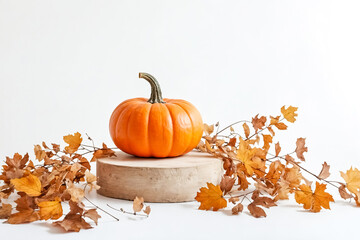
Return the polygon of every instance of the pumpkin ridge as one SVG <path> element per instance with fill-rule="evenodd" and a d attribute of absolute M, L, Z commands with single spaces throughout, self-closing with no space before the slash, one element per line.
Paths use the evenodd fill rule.
<path fill-rule="evenodd" d="M 166 103 L 165 105 L 167 109 L 171 119 L 171 123 L 173 127 L 172 130 L 173 131 L 172 134 L 172 142 L 170 150 L 167 155 L 169 156 L 172 152 L 174 147 L 174 135 L 175 137 L 174 130 L 174 119 L 172 114 L 169 108 L 170 104 Z"/>
<path fill-rule="evenodd" d="M 128 117 L 125 122 L 126 125 L 125 125 L 124 129 L 126 129 L 126 135 L 124 143 L 125 146 L 127 146 L 128 153 L 132 153 L 132 150 L 131 150 L 127 135 L 128 135 L 128 123 L 130 118 L 132 114 L 132 110 L 130 108 L 133 106 L 131 105 L 130 105 L 126 107 L 119 116 L 120 116 L 117 121 L 116 126 L 115 132 L 117 132 L 118 125 L 120 120 L 122 120 L 121 115 L 121 114 L 125 114 L 127 112 L 125 111 L 130 111 L 130 113 Z"/>
<path fill-rule="evenodd" d="M 148 112 L 147 121 L 147 131 L 145 139 L 147 139 L 147 143 L 150 156 L 153 156 L 152 151 L 151 141 L 149 139 L 150 134 L 149 133 L 150 129 L 149 125 L 151 113 L 153 108 L 153 104 L 151 104 L 150 111 Z"/>
<path fill-rule="evenodd" d="M 182 106 L 179 104 L 175 102 L 171 102 L 174 104 L 178 106 L 184 110 L 188 116 L 190 120 L 191 124 L 191 138 L 193 137 L 194 133 L 194 126 L 193 121 L 187 109 Z M 192 141 L 190 141 L 187 147 L 183 153 L 182 151 L 182 154 L 180 155 L 182 155 L 188 152 L 190 150 L 187 150 L 191 147 Z"/>
<path fill-rule="evenodd" d="M 164 104 L 160 106 L 165 106 L 165 107 L 161 109 L 164 109 L 166 111 L 166 115 L 170 115 L 171 121 L 172 134 L 171 143 L 169 145 L 171 146 L 169 150 L 168 152 L 167 150 L 166 156 L 169 156 L 170 153 L 173 145 L 174 140 L 173 142 L 174 135 L 173 130 L 174 132 L 173 123 L 173 119 L 169 110 L 166 105 L 168 104 Z M 165 132 L 163 132 L 163 138 L 165 138 L 164 136 Z"/>
<path fill-rule="evenodd" d="M 117 131 L 116 131 L 120 117 L 122 113 L 126 111 L 126 109 L 130 106 L 131 102 L 132 99 L 129 99 L 129 101 L 125 101 L 117 106 L 115 110 L 111 116 L 110 121 L 110 122 L 109 126 L 111 135 L 114 135 L 110 137 L 114 138 L 112 139 L 117 139 Z M 112 123 L 113 119 L 116 119 L 116 122 L 114 123 Z M 114 131 L 111 130 L 113 127 Z M 110 125 L 114 124 L 113 125 L 113 126 Z M 123 108 L 122 110 L 120 109 Z"/>

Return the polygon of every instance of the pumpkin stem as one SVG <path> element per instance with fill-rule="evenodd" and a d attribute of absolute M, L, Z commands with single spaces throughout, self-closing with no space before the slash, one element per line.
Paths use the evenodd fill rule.
<path fill-rule="evenodd" d="M 150 83 L 151 89 L 151 95 L 148 101 L 148 102 L 152 104 L 155 103 L 166 103 L 163 101 L 161 89 L 159 84 L 157 80 L 151 75 L 147 73 L 144 73 L 140 72 L 139 74 L 139 78 L 142 78 L 146 80 Z"/>

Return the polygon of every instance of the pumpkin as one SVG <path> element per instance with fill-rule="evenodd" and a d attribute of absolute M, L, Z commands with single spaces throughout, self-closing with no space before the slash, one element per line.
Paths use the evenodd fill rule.
<path fill-rule="evenodd" d="M 203 125 L 202 118 L 199 112 L 190 102 L 179 99 L 163 99 L 159 83 L 154 77 L 147 73 L 139 73 L 139 78 L 143 78 L 149 82 L 151 87 L 151 94 L 149 99 L 143 98 L 135 98 L 126 100 L 117 106 L 111 116 L 109 126 L 110 134 L 115 145 L 120 149 L 126 153 L 141 157 L 155 157 L 160 158 L 180 156 L 190 151 L 197 146 L 202 136 L 203 130 Z"/>

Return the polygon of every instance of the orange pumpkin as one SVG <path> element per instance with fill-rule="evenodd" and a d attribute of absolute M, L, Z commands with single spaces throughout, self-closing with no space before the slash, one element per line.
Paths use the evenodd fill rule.
<path fill-rule="evenodd" d="M 157 158 L 172 157 L 182 155 L 190 151 L 197 146 L 202 136 L 203 130 L 203 124 L 201 116 L 198 110 L 190 103 L 184 100 L 176 99 L 163 99 L 159 84 L 155 78 L 149 74 L 145 73 L 139 73 L 139 77 L 143 78 L 149 82 L 151 86 L 151 95 L 149 99 L 143 98 L 135 98 L 127 100 L 118 105 L 112 114 L 109 125 L 111 136 L 116 146 L 123 151 L 130 154 L 141 157 L 159 157 Z"/>

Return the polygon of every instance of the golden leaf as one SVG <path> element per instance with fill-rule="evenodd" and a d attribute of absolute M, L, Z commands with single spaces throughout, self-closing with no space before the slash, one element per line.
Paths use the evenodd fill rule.
<path fill-rule="evenodd" d="M 346 173 L 340 172 L 343 179 L 345 180 L 347 189 L 351 192 L 358 196 L 360 196 L 360 172 L 357 168 L 353 169 L 352 166 Z"/>
<path fill-rule="evenodd" d="M 76 152 L 81 144 L 82 140 L 81 134 L 78 132 L 77 132 L 72 135 L 71 134 L 63 137 L 63 140 L 69 145 L 65 147 L 65 151 L 70 154 L 72 154 Z"/>
<path fill-rule="evenodd" d="M 245 137 L 248 138 L 250 134 L 250 130 L 249 126 L 245 123 L 243 123 L 243 126 L 242 124 L 244 131 Z"/>
<path fill-rule="evenodd" d="M 217 211 L 218 210 L 226 207 L 227 206 L 227 202 L 223 197 L 223 193 L 219 185 L 216 186 L 211 183 L 207 183 L 207 188 L 205 187 L 200 188 L 200 192 L 198 192 L 196 197 L 195 198 L 197 201 L 201 203 L 199 209 L 202 210 L 208 210 L 213 209 L 213 211 Z"/>
<path fill-rule="evenodd" d="M 41 221 L 42 220 L 46 220 L 51 219 L 55 220 L 61 217 L 63 213 L 63 210 L 61 204 L 61 199 L 57 197 L 55 200 L 51 201 L 44 201 L 37 204 L 39 206 L 40 210 L 39 212 Z"/>
<path fill-rule="evenodd" d="M 293 123 L 296 121 L 295 117 L 299 115 L 296 113 L 295 112 L 299 109 L 296 107 L 289 106 L 286 110 L 284 105 L 281 109 L 281 112 L 286 120 Z"/>
<path fill-rule="evenodd" d="M 326 209 L 330 209 L 329 203 L 334 201 L 333 197 L 329 194 L 330 193 L 325 192 L 326 186 L 326 184 L 321 184 L 317 182 L 316 183 L 316 188 L 314 192 L 312 192 L 311 187 L 307 185 L 303 184 L 299 186 L 300 190 L 296 191 L 295 196 L 296 203 L 303 204 L 304 209 L 308 209 L 312 212 L 319 212 L 322 208 Z"/>
<path fill-rule="evenodd" d="M 15 179 L 11 179 L 11 184 L 13 184 L 16 190 L 20 192 L 25 192 L 27 195 L 32 196 L 37 196 L 41 195 L 41 183 L 38 177 L 34 175 L 30 174 L 28 176 L 21 178 Z"/>
<path fill-rule="evenodd" d="M 263 149 L 267 151 L 268 151 L 268 150 L 270 147 L 270 143 L 272 143 L 272 136 L 270 135 L 263 134 L 263 138 L 264 144 Z"/>

